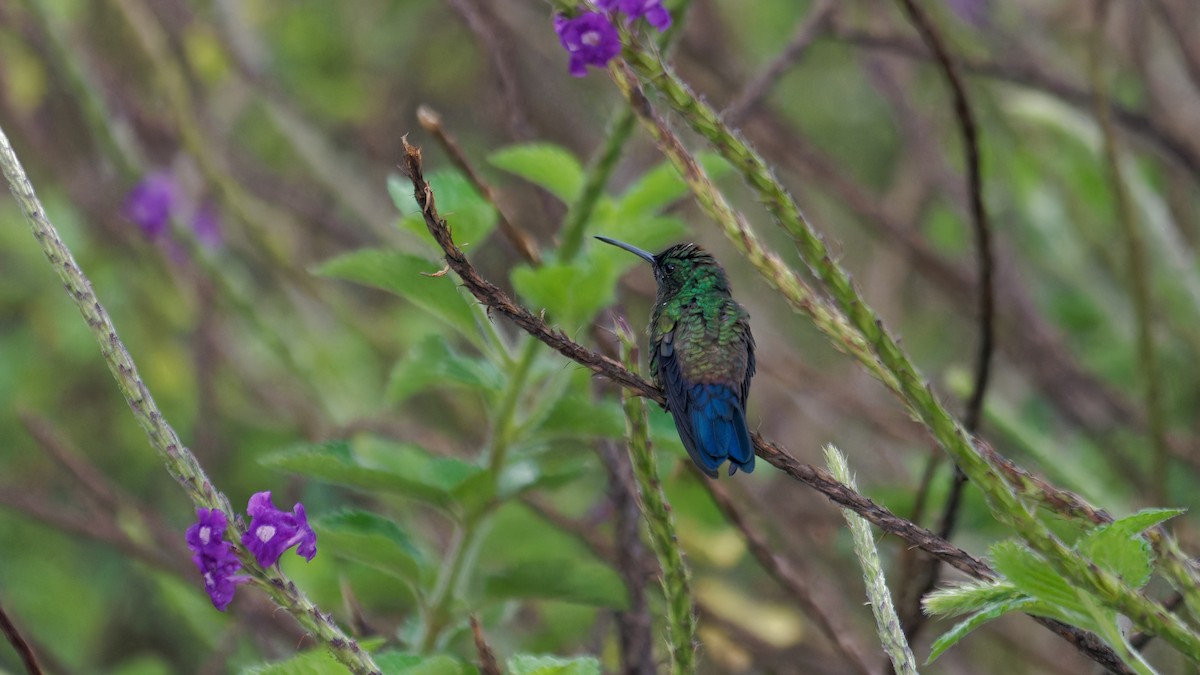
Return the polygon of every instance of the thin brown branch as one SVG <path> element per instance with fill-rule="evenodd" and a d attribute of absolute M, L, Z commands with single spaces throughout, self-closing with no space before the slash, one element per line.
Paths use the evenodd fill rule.
<path fill-rule="evenodd" d="M 492 311 L 501 313 L 531 335 L 585 368 L 661 405 L 666 399 L 656 386 L 627 370 L 620 364 L 580 345 L 510 299 L 503 291 L 481 276 L 454 242 L 447 224 L 437 211 L 433 192 L 423 175 L 420 150 L 405 141 L 405 157 L 402 165 L 413 184 L 415 197 L 422 210 L 429 231 L 442 248 L 447 262 L 473 296 Z M 890 511 L 839 482 L 823 469 L 801 463 L 781 447 L 757 434 L 753 434 L 756 454 L 792 478 L 814 488 L 836 504 L 854 511 L 882 529 L 926 551 L 972 577 L 980 579 L 995 579 L 995 573 L 986 563 L 922 527 L 894 515 Z M 1113 651 L 1092 634 L 1055 621 L 1036 619 L 1110 671 L 1124 675 L 1131 672 Z"/>
<path fill-rule="evenodd" d="M 24 638 L 4 609 L 0 605 L 0 631 L 20 657 L 29 675 L 39 675 L 43 672 L 32 648 Z"/>
<path fill-rule="evenodd" d="M 497 213 L 497 223 L 500 231 L 526 262 L 536 266 L 541 264 L 541 255 L 537 244 L 531 235 L 513 224 L 501 207 L 495 190 L 482 178 L 469 161 L 454 137 L 443 126 L 441 116 L 430 107 L 423 105 L 417 109 L 417 118 L 422 127 L 432 134 L 445 151 L 452 162 L 464 175 L 485 200 L 491 204 Z"/>
<path fill-rule="evenodd" d="M 1037 65 L 976 57 L 961 57 L 959 63 L 965 72 L 1016 84 L 1047 93 L 1081 110 L 1089 111 L 1093 94 L 1087 89 L 1079 87 L 1061 76 L 1047 72 Z M 1185 168 L 1195 177 L 1200 178 L 1200 154 L 1184 139 L 1144 112 L 1110 102 L 1115 122 L 1131 133 L 1140 137 Z M 903 36 L 834 25 L 829 31 L 836 39 L 865 48 L 882 50 L 915 59 L 930 59 L 930 53 L 921 42 Z"/>
<path fill-rule="evenodd" d="M 1195 89 L 1200 93 L 1200 51 L 1197 47 L 1194 37 L 1188 33 L 1183 17 L 1178 16 L 1175 10 L 1167 0 L 1153 0 L 1150 4 L 1154 14 L 1158 16 L 1161 24 L 1175 43 L 1182 63 L 1189 79 Z"/>
<path fill-rule="evenodd" d="M 955 114 L 961 135 L 967 170 L 967 184 L 971 221 L 975 242 L 978 279 L 976 284 L 978 308 L 979 334 L 974 383 L 964 417 L 964 425 L 971 434 L 978 434 L 989 380 L 995 339 L 993 257 L 990 225 L 982 194 L 982 173 L 978 126 L 957 66 L 933 22 L 914 0 L 897 0 L 931 52 L 951 92 Z M 966 482 L 966 475 L 956 467 L 939 527 L 939 535 L 949 540 L 956 525 Z M 933 589 L 938 579 L 939 562 L 931 560 L 923 572 L 912 581 L 921 591 L 909 597 L 915 602 Z M 906 637 L 912 641 L 925 623 L 925 614 L 916 606 L 901 609 Z"/>
<path fill-rule="evenodd" d="M 501 675 L 502 671 L 496 658 L 494 651 L 488 643 L 476 615 L 470 614 L 469 619 L 480 667 L 480 672 L 484 675 Z"/>
<path fill-rule="evenodd" d="M 534 137 L 533 128 L 526 114 L 523 97 L 513 60 L 513 50 L 505 46 L 499 27 L 503 24 L 491 13 L 490 2 L 476 4 L 476 0 L 445 0 L 446 4 L 462 19 L 479 43 L 495 76 L 494 80 L 499 91 L 501 106 L 506 114 L 510 133 L 518 140 L 528 140 Z"/>
<path fill-rule="evenodd" d="M 798 27 L 786 46 L 762 71 L 751 80 L 725 109 L 723 116 L 727 123 L 733 126 L 737 126 L 747 114 L 755 109 L 770 92 L 787 71 L 799 61 L 827 24 L 837 6 L 836 0 L 817 0 Z"/>

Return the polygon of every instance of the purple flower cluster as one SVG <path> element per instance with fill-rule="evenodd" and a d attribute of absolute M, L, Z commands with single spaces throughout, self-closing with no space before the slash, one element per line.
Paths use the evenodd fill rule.
<path fill-rule="evenodd" d="M 662 5 L 662 0 L 596 0 L 597 6 L 607 12 L 620 12 L 626 15 L 626 23 L 630 23 L 644 16 L 649 24 L 660 31 L 664 31 L 669 28 L 672 22 L 669 12 Z"/>
<path fill-rule="evenodd" d="M 227 524 L 225 515 L 220 510 L 197 509 L 197 523 L 188 529 L 185 537 L 189 547 L 193 552 L 193 560 L 202 575 L 205 590 L 209 594 L 213 604 L 219 611 L 224 611 L 233 598 L 237 585 L 249 581 L 249 577 L 235 574 L 242 566 L 234 554 L 231 543 L 223 539 Z"/>
<path fill-rule="evenodd" d="M 649 24 L 661 31 L 666 30 L 672 23 L 670 15 L 662 5 L 662 0 L 596 0 L 596 6 L 604 12 L 588 11 L 569 19 L 561 15 L 554 16 L 554 27 L 562 45 L 570 55 L 569 71 L 572 76 L 579 77 L 586 75 L 588 66 L 604 67 L 619 54 L 621 47 L 619 34 L 613 22 L 617 13 L 625 14 L 627 24 L 644 16 Z"/>
<path fill-rule="evenodd" d="M 299 503 L 295 504 L 292 513 L 277 510 L 271 501 L 271 493 L 266 491 L 254 494 L 250 499 L 247 510 L 252 520 L 242 539 L 243 545 L 253 553 L 259 565 L 265 568 L 276 564 L 284 552 L 293 546 L 297 546 L 297 554 L 309 561 L 316 555 L 316 534 L 309 525 L 303 505 Z"/>
<path fill-rule="evenodd" d="M 158 241 L 167 232 L 170 219 L 174 216 L 178 216 L 189 222 L 198 240 L 204 245 L 211 248 L 219 247 L 222 239 L 219 216 L 213 205 L 207 201 L 196 207 L 189 205 L 173 176 L 166 171 L 155 171 L 145 175 L 127 194 L 123 208 L 124 215 L 140 227 L 144 235 L 152 241 Z"/>
<path fill-rule="evenodd" d="M 254 494 L 249 500 L 247 511 L 251 518 L 250 526 L 241 538 L 242 543 L 253 555 L 260 566 L 266 568 L 277 564 L 283 553 L 297 545 L 297 554 L 311 561 L 316 554 L 316 535 L 308 523 L 303 504 L 295 504 L 291 513 L 278 510 L 271 501 L 271 492 L 265 491 Z M 251 577 L 235 574 L 242 567 L 234 552 L 232 543 L 223 539 L 228 521 L 220 510 L 198 509 L 197 522 L 188 529 L 185 538 L 193 554 L 193 560 L 202 575 L 205 589 L 217 609 L 224 611 L 233 598 L 237 585 L 249 581 Z"/>

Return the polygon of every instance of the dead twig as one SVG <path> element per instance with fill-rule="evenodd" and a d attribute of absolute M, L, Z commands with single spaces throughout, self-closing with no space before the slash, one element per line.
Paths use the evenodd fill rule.
<path fill-rule="evenodd" d="M 495 208 L 497 215 L 497 224 L 502 234 L 527 262 L 536 266 L 541 264 L 541 255 L 536 242 L 529 234 L 514 225 L 501 207 L 495 190 L 482 178 L 469 161 L 454 137 L 445 128 L 442 124 L 441 116 L 432 108 L 422 105 L 417 109 L 417 118 L 422 127 L 432 134 L 445 151 L 452 162 L 464 175 L 485 200 Z"/>

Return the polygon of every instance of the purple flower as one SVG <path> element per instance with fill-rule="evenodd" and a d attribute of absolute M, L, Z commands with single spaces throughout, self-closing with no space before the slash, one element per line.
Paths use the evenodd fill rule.
<path fill-rule="evenodd" d="M 195 212 L 191 221 L 191 226 L 197 239 L 202 245 L 211 249 L 219 248 L 222 242 L 221 222 L 218 212 L 211 202 L 205 202 Z"/>
<path fill-rule="evenodd" d="M 671 26 L 672 20 L 669 13 L 662 5 L 662 0 L 597 0 L 597 6 L 608 12 L 618 11 L 626 14 L 628 24 L 644 16 L 649 24 L 660 31 L 664 31 Z"/>
<path fill-rule="evenodd" d="M 618 32 L 606 16 L 596 12 L 585 12 L 572 19 L 568 19 L 560 15 L 554 17 L 554 26 L 562 45 L 570 55 L 569 71 L 572 76 L 581 77 L 586 75 L 588 65 L 603 67 L 619 53 L 621 47 Z"/>
<path fill-rule="evenodd" d="M 230 542 L 223 540 L 227 524 L 225 516 L 220 510 L 197 509 L 197 522 L 186 531 L 185 538 L 189 547 L 193 552 L 193 561 L 202 575 L 205 589 L 208 593 L 215 608 L 223 612 L 233 598 L 237 585 L 249 581 L 249 577 L 235 574 L 241 566 L 234 553 Z"/>
<path fill-rule="evenodd" d="M 140 227 L 149 239 L 154 240 L 165 231 L 170 217 L 177 204 L 178 198 L 178 190 L 171 176 L 164 172 L 153 172 L 145 176 L 128 194 L 125 201 L 123 211 L 126 216 Z"/>
<path fill-rule="evenodd" d="M 259 565 L 265 568 L 276 564 L 286 550 L 298 544 L 297 554 L 310 561 L 316 554 L 316 534 L 309 525 L 303 505 L 296 503 L 291 514 L 274 508 L 270 491 L 255 493 L 249 500 L 247 511 L 252 520 L 241 541 L 254 555 Z"/>

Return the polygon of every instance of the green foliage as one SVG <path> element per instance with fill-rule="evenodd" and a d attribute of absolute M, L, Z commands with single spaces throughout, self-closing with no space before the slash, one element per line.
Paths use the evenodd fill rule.
<path fill-rule="evenodd" d="M 323 516 L 312 523 L 320 538 L 321 544 L 336 555 L 364 564 L 396 577 L 415 586 L 428 578 L 432 570 L 428 561 L 408 534 L 396 523 L 379 515 L 363 511 L 348 510 Z"/>
<path fill-rule="evenodd" d="M 477 339 L 476 317 L 469 300 L 458 288 L 453 278 L 448 276 L 434 276 L 440 268 L 438 264 L 417 256 L 397 251 L 381 250 L 361 250 L 337 257 L 319 266 L 315 272 L 324 276 L 366 284 L 399 295 L 468 338 Z"/>
<path fill-rule="evenodd" d="M 458 352 L 443 337 L 431 335 L 414 346 L 394 367 L 389 378 L 386 395 L 391 404 L 400 404 L 414 394 L 436 387 L 452 387 L 463 390 L 479 392 L 489 399 L 499 392 L 503 385 L 503 375 L 495 364 L 485 359 L 467 357 Z"/>
<path fill-rule="evenodd" d="M 376 654 L 374 659 L 384 675 L 468 675 L 477 673 L 477 669 L 455 658 L 445 655 L 424 656 L 393 651 Z M 345 667 L 338 663 L 325 649 L 313 649 L 279 662 L 252 667 L 242 671 L 244 675 L 345 675 Z"/>
<path fill-rule="evenodd" d="M 990 556 L 1002 578 L 990 582 L 978 581 L 954 585 L 931 593 L 922 601 L 927 612 L 947 616 L 970 615 L 935 641 L 928 661 L 931 662 L 978 627 L 1009 612 L 1019 611 L 1055 619 L 1096 632 L 1121 654 L 1128 650 L 1117 624 L 1117 612 L 1100 607 L 1088 594 L 1075 587 L 1054 570 L 1045 559 L 1022 544 L 1014 541 L 1004 541 L 991 546 Z M 1103 569 L 1113 573 L 1135 588 L 1141 588 L 1149 581 L 1153 568 L 1153 553 L 1142 532 L 1182 513 L 1180 509 L 1147 509 L 1088 531 L 1076 543 L 1074 550 Z"/>
<path fill-rule="evenodd" d="M 261 460 L 265 465 L 327 482 L 371 492 L 388 493 L 421 500 L 443 508 L 449 508 L 460 502 L 474 484 L 470 481 L 481 473 L 482 469 L 456 459 L 432 456 L 417 446 L 365 439 L 358 442 L 334 441 L 316 444 L 300 444 L 266 456 Z"/>
<path fill-rule="evenodd" d="M 570 152 L 563 148 L 549 143 L 531 143 L 511 146 L 493 153 L 487 158 L 490 163 L 498 168 L 519 176 L 545 189 L 567 204 L 573 201 L 579 194 L 583 185 L 584 177 L 582 165 Z"/>
<path fill-rule="evenodd" d="M 434 171 L 426 176 L 435 195 L 438 211 L 450 224 L 456 242 L 466 250 L 482 244 L 495 228 L 498 216 L 494 207 L 480 196 L 468 180 L 457 171 Z M 396 207 L 402 215 L 400 227 L 416 234 L 437 251 L 436 244 L 430 234 L 413 194 L 411 180 L 396 174 L 390 174 L 387 180 L 387 189 Z"/>
<path fill-rule="evenodd" d="M 601 564 L 580 561 L 568 558 L 543 558 L 534 560 L 527 560 L 487 576 L 485 583 L 485 595 L 492 600 L 525 599 L 560 600 L 620 610 L 628 607 L 628 598 L 622 579 L 610 568 Z"/>
<path fill-rule="evenodd" d="M 668 162 L 663 162 L 645 173 L 626 189 L 624 193 L 617 199 L 614 220 L 619 221 L 655 213 L 688 196 L 689 189 L 676 168 Z M 700 152 L 696 158 L 714 181 L 730 173 L 733 167 L 715 152 Z"/>
<path fill-rule="evenodd" d="M 599 661 L 591 657 L 563 658 L 551 656 L 517 655 L 509 659 L 506 663 L 506 669 L 509 675 L 599 675 L 601 671 Z"/>

